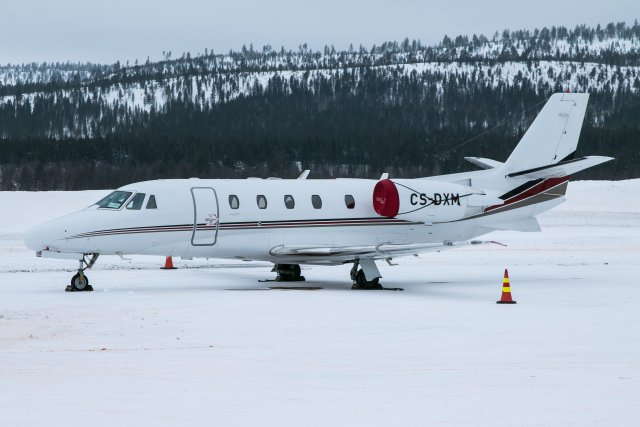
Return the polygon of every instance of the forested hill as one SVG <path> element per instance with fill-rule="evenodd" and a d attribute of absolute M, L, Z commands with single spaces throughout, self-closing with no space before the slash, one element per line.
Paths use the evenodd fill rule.
<path fill-rule="evenodd" d="M 505 160 L 545 100 L 554 92 L 567 90 L 592 93 L 578 154 L 610 155 L 618 159 L 584 174 L 580 177 L 621 179 L 640 176 L 640 26 L 637 21 L 632 25 L 621 23 L 595 27 L 579 26 L 571 30 L 563 27 L 501 32 L 488 37 L 482 35 L 446 37 L 436 46 L 425 46 L 419 41 L 389 42 L 337 52 L 331 45 L 317 52 L 302 44 L 297 51 L 251 46 L 221 54 L 207 49 L 198 55 L 164 53 L 163 61 L 113 65 L 53 63 L 0 66 L 0 190 L 112 188 L 131 181 L 173 177 L 224 177 L 269 176 L 295 177 L 301 169 L 312 168 L 313 177 L 378 177 L 383 171 L 406 178 L 474 169 L 462 157 L 479 156 Z"/>

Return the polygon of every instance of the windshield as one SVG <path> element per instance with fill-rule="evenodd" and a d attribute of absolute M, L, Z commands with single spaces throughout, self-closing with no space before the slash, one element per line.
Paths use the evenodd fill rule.
<path fill-rule="evenodd" d="M 132 192 L 120 191 L 115 191 L 97 202 L 98 208 L 115 209 L 120 209 L 127 199 L 131 196 Z"/>

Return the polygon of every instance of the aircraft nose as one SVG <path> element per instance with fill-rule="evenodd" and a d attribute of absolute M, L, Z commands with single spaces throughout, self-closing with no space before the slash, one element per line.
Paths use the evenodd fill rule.
<path fill-rule="evenodd" d="M 24 237 L 24 242 L 28 248 L 32 250 L 37 251 L 44 249 L 45 245 L 43 237 L 43 228 L 42 224 L 37 226 L 33 227 L 27 231 Z"/>
<path fill-rule="evenodd" d="M 53 222 L 42 224 L 34 227 L 28 230 L 25 235 L 24 238 L 25 245 L 30 249 L 36 251 L 40 251 L 46 248 L 58 248 L 62 242 L 66 237 L 67 233 L 62 224 L 57 224 L 54 220 Z"/>

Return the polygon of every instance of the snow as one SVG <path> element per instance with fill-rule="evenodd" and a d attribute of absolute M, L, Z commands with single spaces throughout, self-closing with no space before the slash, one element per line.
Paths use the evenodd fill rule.
<path fill-rule="evenodd" d="M 402 286 L 405 292 L 349 290 L 348 266 L 303 268 L 307 286 L 321 286 L 319 291 L 267 291 L 259 279 L 273 277 L 267 264 L 214 260 L 174 261 L 179 270 L 162 271 L 163 258 L 135 256 L 132 262 L 102 257 L 89 275 L 96 292 L 70 294 L 63 292 L 75 266 L 72 261 L 37 259 L 19 240 L 30 225 L 95 202 L 106 192 L 0 193 L 0 417 L 2 426 L 225 425 L 346 425 L 630 426 L 640 420 L 640 288 L 638 284 L 640 245 L 640 183 L 639 179 L 615 182 L 578 181 L 569 185 L 568 202 L 540 217 L 543 233 L 498 232 L 489 236 L 510 246 L 482 246 L 396 260 L 401 266 L 380 265 L 385 286 Z M 509 269 L 515 305 L 497 305 L 505 266 Z"/>

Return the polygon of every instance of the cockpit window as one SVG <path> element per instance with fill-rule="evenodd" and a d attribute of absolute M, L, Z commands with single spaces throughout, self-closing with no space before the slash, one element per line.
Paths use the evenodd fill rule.
<path fill-rule="evenodd" d="M 131 210 L 140 210 L 142 207 L 146 194 L 144 193 L 137 193 L 126 206 L 126 209 Z"/>
<path fill-rule="evenodd" d="M 113 209 L 120 209 L 127 199 L 131 196 L 132 192 L 122 191 L 115 191 L 110 194 L 98 202 L 97 201 L 98 208 Z"/>
<path fill-rule="evenodd" d="M 150 195 L 149 199 L 146 206 L 146 209 L 157 209 L 157 205 L 155 195 Z"/>

